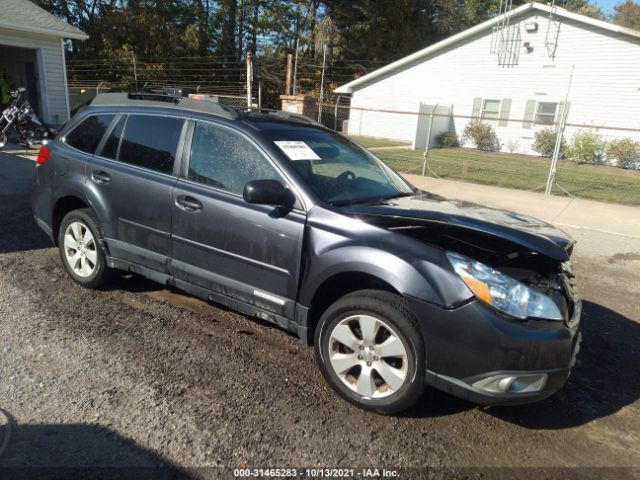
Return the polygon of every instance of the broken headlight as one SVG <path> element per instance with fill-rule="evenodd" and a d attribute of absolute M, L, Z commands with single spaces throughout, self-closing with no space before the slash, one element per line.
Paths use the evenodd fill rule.
<path fill-rule="evenodd" d="M 562 314 L 558 306 L 550 297 L 539 291 L 529 287 L 515 279 L 488 266 L 474 260 L 452 252 L 447 252 L 447 256 L 455 271 L 475 296 L 505 314 L 521 319 L 532 317 L 553 320 L 563 320 Z"/>

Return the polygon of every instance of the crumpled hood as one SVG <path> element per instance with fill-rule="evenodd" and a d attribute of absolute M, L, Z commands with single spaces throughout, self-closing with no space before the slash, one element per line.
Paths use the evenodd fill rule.
<path fill-rule="evenodd" d="M 354 216 L 373 224 L 383 224 L 388 228 L 393 228 L 395 222 L 399 226 L 405 226 L 413 220 L 418 224 L 432 223 L 443 224 L 474 231 L 501 238 L 559 261 L 567 261 L 570 255 L 570 248 L 575 242 L 569 235 L 547 223 L 537 219 L 506 210 L 496 209 L 472 203 L 448 199 L 424 192 L 415 195 L 393 199 L 374 204 L 357 204 L 343 207 L 342 212 L 347 215 Z"/>

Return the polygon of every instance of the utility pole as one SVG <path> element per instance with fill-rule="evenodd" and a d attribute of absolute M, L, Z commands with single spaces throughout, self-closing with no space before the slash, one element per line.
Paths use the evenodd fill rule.
<path fill-rule="evenodd" d="M 422 171 L 422 176 L 424 177 L 426 173 L 426 169 L 428 158 L 430 147 L 430 142 L 433 124 L 433 119 L 439 104 L 436 104 L 431 112 L 429 116 L 429 121 L 426 141 L 425 150 L 423 155 L 424 159 Z"/>
<path fill-rule="evenodd" d="M 547 183 L 545 193 L 547 195 L 551 195 L 552 189 L 556 179 L 558 161 L 564 133 L 568 111 L 568 102 L 575 66 L 572 66 L 569 82 L 562 111 L 561 113 L 557 136 L 553 154 Z"/>
<path fill-rule="evenodd" d="M 137 94 L 138 92 L 138 85 L 137 68 L 135 55 L 132 56 L 133 67 L 134 79 L 136 91 Z"/>
<path fill-rule="evenodd" d="M 321 123 L 322 115 L 322 107 L 324 87 L 324 81 L 326 62 L 326 55 L 327 47 L 326 42 L 323 46 L 323 61 L 321 79 L 320 94 L 318 106 L 318 122 Z"/>
<path fill-rule="evenodd" d="M 291 95 L 291 91 L 292 69 L 292 54 L 288 54 L 287 57 L 286 72 L 285 91 L 285 95 Z"/>
<path fill-rule="evenodd" d="M 293 96 L 297 95 L 297 74 L 298 58 L 299 42 L 299 38 L 296 39 L 295 56 L 294 66 L 293 81 Z"/>
<path fill-rule="evenodd" d="M 251 51 L 248 51 L 246 57 L 246 62 L 247 74 L 246 72 L 247 80 L 247 107 L 251 110 L 252 104 L 252 86 L 253 74 L 252 55 Z"/>

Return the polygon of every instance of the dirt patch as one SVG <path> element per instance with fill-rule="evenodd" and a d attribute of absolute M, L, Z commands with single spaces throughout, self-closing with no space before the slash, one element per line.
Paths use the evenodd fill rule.
<path fill-rule="evenodd" d="M 624 262 L 635 261 L 640 261 L 640 252 L 635 252 L 631 253 L 618 253 L 608 258 L 608 263 Z"/>
<path fill-rule="evenodd" d="M 613 263 L 579 249 L 575 264 L 584 306 L 584 341 L 574 372 L 562 392 L 536 405 L 483 409 L 430 388 L 415 408 L 400 417 L 384 417 L 362 411 L 342 401 L 326 386 L 314 362 L 313 351 L 282 330 L 197 300 L 135 276 L 124 275 L 108 288 L 96 291 L 80 288 L 65 275 L 57 252 L 23 207 L 29 197 L 27 190 L 4 205 L 11 215 L 2 217 L 0 239 L 0 406 L 14 416 L 16 427 L 7 451 L 0 458 L 0 477 L 4 468 L 34 466 L 91 466 L 162 468 L 172 473 L 193 467 L 237 467 L 244 464 L 257 467 L 350 467 L 385 466 L 395 468 L 459 468 L 466 478 L 513 477 L 513 471 L 495 467 L 546 468 L 528 475 L 562 479 L 568 468 L 584 467 L 582 478 L 633 478 L 634 471 L 619 468 L 640 467 L 640 307 L 637 301 L 640 285 L 635 255 L 612 253 Z M 597 244 L 615 245 L 616 239 L 598 235 Z M 402 478 L 418 478 L 414 470 Z M 554 474 L 552 467 L 565 469 Z"/>

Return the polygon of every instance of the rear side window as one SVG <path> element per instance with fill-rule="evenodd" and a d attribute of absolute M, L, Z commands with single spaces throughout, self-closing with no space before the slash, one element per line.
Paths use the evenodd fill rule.
<path fill-rule="evenodd" d="M 178 118 L 147 115 L 129 115 L 124 126 L 124 131 L 117 156 L 119 161 L 164 173 L 172 173 L 173 166 L 184 120 Z M 114 154 L 110 139 L 105 146 L 114 159 Z M 120 126 L 114 130 L 114 135 L 119 136 L 117 131 Z"/>
<path fill-rule="evenodd" d="M 106 114 L 102 115 L 91 115 L 85 119 L 68 134 L 65 137 L 65 142 L 72 147 L 87 153 L 93 154 L 112 121 L 115 115 L 111 114 Z"/>

